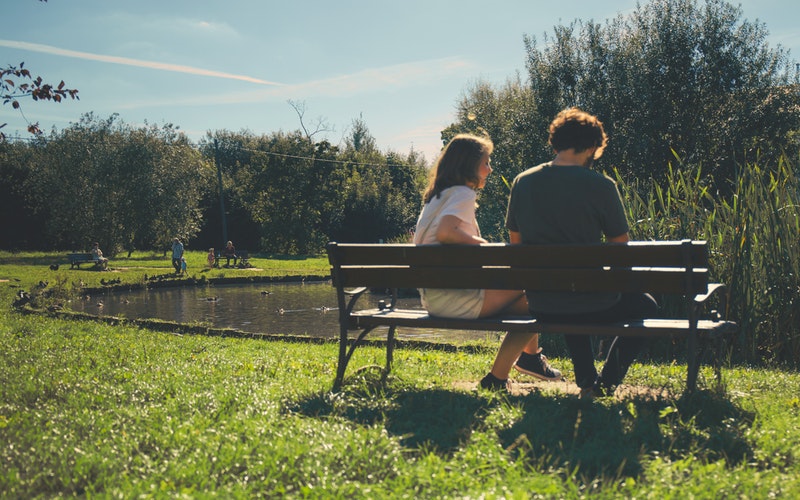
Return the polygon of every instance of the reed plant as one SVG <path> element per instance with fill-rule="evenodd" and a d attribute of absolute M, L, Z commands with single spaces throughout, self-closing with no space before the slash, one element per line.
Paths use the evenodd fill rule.
<path fill-rule="evenodd" d="M 711 254 L 712 279 L 728 284 L 725 316 L 740 323 L 740 332 L 734 355 L 748 362 L 773 362 L 797 366 L 800 362 L 800 183 L 797 163 L 792 163 L 784 156 L 774 165 L 765 166 L 749 162 L 740 168 L 734 180 L 724 184 L 703 173 L 702 166 L 693 167 L 682 164 L 678 157 L 676 166 L 670 166 L 664 183 L 637 180 L 629 181 L 617 176 L 632 225 L 632 240 L 659 240 L 699 239 L 708 241 Z"/>

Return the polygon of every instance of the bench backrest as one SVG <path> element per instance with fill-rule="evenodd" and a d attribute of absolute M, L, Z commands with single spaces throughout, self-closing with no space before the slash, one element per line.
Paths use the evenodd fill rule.
<path fill-rule="evenodd" d="M 602 291 L 667 293 L 691 296 L 708 291 L 708 251 L 705 241 L 680 241 L 634 242 L 623 244 L 567 245 L 513 245 L 499 244 L 465 245 L 363 244 L 344 244 L 330 243 L 327 248 L 333 282 L 337 288 L 370 287 L 375 288 L 459 288 L 514 289 L 533 291 Z"/>

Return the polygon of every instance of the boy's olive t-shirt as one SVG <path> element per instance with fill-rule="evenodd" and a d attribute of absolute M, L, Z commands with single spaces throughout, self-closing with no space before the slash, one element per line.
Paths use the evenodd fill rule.
<path fill-rule="evenodd" d="M 514 180 L 508 204 L 506 218 L 506 229 L 520 233 L 523 244 L 580 244 L 601 243 L 602 236 L 615 237 L 628 232 L 628 226 L 620 195 L 615 182 L 607 176 L 582 166 L 555 166 L 548 162 L 520 173 Z M 576 314 L 593 312 L 607 309 L 619 301 L 619 293 L 560 293 L 528 293 L 528 301 L 532 313 L 541 312 L 553 314 Z"/>

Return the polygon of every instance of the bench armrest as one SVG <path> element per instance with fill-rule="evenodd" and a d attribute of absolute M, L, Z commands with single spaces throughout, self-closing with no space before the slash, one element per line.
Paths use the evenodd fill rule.
<path fill-rule="evenodd" d="M 366 291 L 368 287 L 358 287 L 360 288 L 348 289 L 343 290 L 346 295 L 352 296 L 356 295 L 360 295 Z"/>
<path fill-rule="evenodd" d="M 705 302 L 710 297 L 717 292 L 724 293 L 727 287 L 725 284 L 719 283 L 709 283 L 707 293 L 703 294 L 699 294 L 694 297 L 694 302 L 697 304 L 701 304 Z"/>
<path fill-rule="evenodd" d="M 718 321 L 722 320 L 725 316 L 727 312 L 727 294 L 726 296 L 727 285 L 720 283 L 709 283 L 707 293 L 703 294 L 699 294 L 694 297 L 694 307 L 698 310 L 702 307 L 711 296 L 716 294 L 719 295 L 719 310 L 710 310 L 710 316 L 713 320 Z"/>
<path fill-rule="evenodd" d="M 349 297 L 349 299 L 345 311 L 348 316 L 352 313 L 356 303 L 363 293 L 369 289 L 366 287 L 358 287 L 360 288 L 348 289 L 344 289 L 342 290 L 345 295 Z"/>

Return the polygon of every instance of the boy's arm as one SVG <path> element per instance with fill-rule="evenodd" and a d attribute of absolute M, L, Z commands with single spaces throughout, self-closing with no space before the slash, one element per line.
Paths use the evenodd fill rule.
<path fill-rule="evenodd" d="M 625 243 L 629 242 L 629 236 L 627 232 L 615 237 L 607 237 L 606 240 L 609 243 Z"/>

